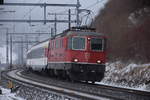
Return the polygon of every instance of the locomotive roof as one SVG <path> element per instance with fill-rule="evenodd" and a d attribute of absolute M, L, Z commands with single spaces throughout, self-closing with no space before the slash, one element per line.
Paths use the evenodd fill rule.
<path fill-rule="evenodd" d="M 53 39 L 59 37 L 68 36 L 72 35 L 81 36 L 104 36 L 104 34 L 95 32 L 91 32 L 81 31 L 70 31 L 63 33 L 59 34 L 52 38 Z"/>
<path fill-rule="evenodd" d="M 103 36 L 103 34 L 101 33 L 94 32 L 90 32 L 78 31 L 71 31 L 66 34 L 68 35 L 72 35 L 85 36 Z"/>
<path fill-rule="evenodd" d="M 53 39 L 59 37 L 67 36 L 71 35 L 84 36 L 103 36 L 105 35 L 101 33 L 97 33 L 95 28 L 85 27 L 87 26 L 83 27 L 71 27 L 71 28 L 64 31 L 62 33 L 55 36 L 50 39 Z"/>

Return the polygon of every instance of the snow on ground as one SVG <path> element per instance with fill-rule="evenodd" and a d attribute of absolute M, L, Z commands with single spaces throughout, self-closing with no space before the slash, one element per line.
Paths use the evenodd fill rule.
<path fill-rule="evenodd" d="M 9 89 L 5 89 L 1 87 L 0 88 L 2 90 L 2 94 L 0 94 L 0 100 L 26 100 L 24 99 L 23 99 L 19 97 L 17 97 L 15 93 L 11 93 L 11 92 Z"/>
<path fill-rule="evenodd" d="M 106 66 L 106 73 L 104 79 L 99 83 L 96 84 L 102 84 L 120 87 L 129 88 L 135 89 L 142 90 L 150 91 L 150 89 L 148 89 L 150 86 L 150 64 L 136 64 L 132 63 L 128 64 L 125 64 L 120 61 L 113 63 L 107 63 Z"/>

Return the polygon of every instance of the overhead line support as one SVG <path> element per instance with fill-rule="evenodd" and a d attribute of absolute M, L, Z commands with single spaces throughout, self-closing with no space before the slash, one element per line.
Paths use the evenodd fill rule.
<path fill-rule="evenodd" d="M 40 3 L 5 3 L 1 6 L 41 6 L 41 7 L 45 5 L 46 6 L 55 6 L 68 7 L 76 7 L 78 5 L 76 4 L 54 4 Z"/>
<path fill-rule="evenodd" d="M 10 20 L 4 19 L 0 19 L 0 22 L 22 22 L 20 23 L 25 22 L 30 23 L 31 22 L 35 22 L 39 23 L 44 22 L 49 23 L 53 23 L 57 21 L 57 23 L 68 23 L 68 20 L 18 20 L 20 19 L 16 20 Z M 74 23 L 77 21 L 73 20 L 70 22 Z"/>
<path fill-rule="evenodd" d="M 12 41 L 12 43 L 38 43 L 40 41 Z"/>
<path fill-rule="evenodd" d="M 49 35 L 49 33 L 8 33 L 8 35 L 32 35 L 30 34 L 35 35 L 41 35 L 39 34 L 45 35 Z"/>

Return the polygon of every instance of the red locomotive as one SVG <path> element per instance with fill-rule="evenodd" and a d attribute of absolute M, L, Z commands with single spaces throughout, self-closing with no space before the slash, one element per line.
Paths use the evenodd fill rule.
<path fill-rule="evenodd" d="M 54 75 L 60 77 L 64 77 L 64 78 L 68 77 L 72 80 L 89 81 L 95 82 L 96 81 L 101 81 L 101 80 L 104 76 L 105 69 L 106 53 L 106 38 L 103 34 L 94 32 L 94 29 L 88 28 L 73 28 L 71 29 L 66 31 L 54 37 L 40 43 L 34 46 L 28 51 L 27 56 L 27 63 L 28 67 L 33 69 L 34 70 L 43 71 L 48 73 L 53 76 Z"/>

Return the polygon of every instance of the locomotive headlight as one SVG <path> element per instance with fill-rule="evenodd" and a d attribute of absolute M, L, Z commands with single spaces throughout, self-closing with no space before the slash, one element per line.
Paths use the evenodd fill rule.
<path fill-rule="evenodd" d="M 89 41 L 91 38 L 88 38 Z"/>
<path fill-rule="evenodd" d="M 101 63 L 101 61 L 99 60 L 97 60 L 97 63 Z"/>
<path fill-rule="evenodd" d="M 78 59 L 74 59 L 74 62 L 78 62 Z"/>

